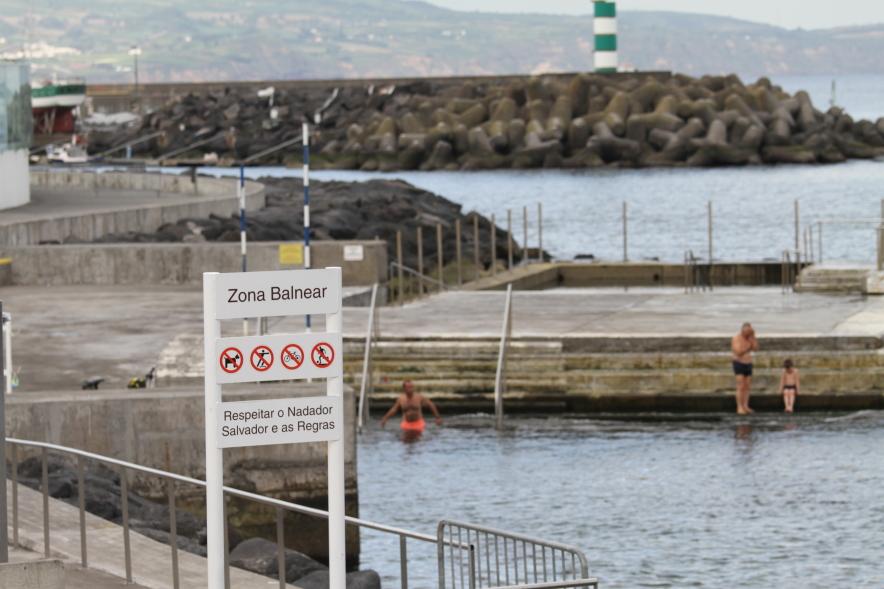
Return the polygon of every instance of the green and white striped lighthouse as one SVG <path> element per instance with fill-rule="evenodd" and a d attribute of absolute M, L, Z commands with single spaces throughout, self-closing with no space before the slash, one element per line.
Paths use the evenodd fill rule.
<path fill-rule="evenodd" d="M 594 64 L 594 70 L 598 73 L 616 73 L 618 68 L 616 9 L 616 1 L 594 0 L 594 37 L 595 41 Z"/>

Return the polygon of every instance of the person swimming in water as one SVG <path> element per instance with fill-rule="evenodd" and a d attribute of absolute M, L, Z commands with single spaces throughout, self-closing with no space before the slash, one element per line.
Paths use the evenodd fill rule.
<path fill-rule="evenodd" d="M 426 426 L 422 411 L 424 407 L 430 410 L 435 417 L 435 423 L 441 426 L 442 418 L 435 404 L 427 398 L 415 392 L 414 385 L 410 380 L 403 381 L 403 392 L 388 412 L 381 418 L 381 427 L 383 428 L 388 420 L 401 410 L 403 416 L 399 428 L 406 432 L 423 432 Z"/>

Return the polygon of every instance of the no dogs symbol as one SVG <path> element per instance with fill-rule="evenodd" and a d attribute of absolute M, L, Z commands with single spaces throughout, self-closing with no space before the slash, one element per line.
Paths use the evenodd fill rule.
<path fill-rule="evenodd" d="M 274 359 L 273 351 L 268 347 L 264 345 L 259 345 L 252 350 L 250 357 L 250 363 L 255 370 L 261 372 L 267 371 L 272 366 Z"/>
<path fill-rule="evenodd" d="M 239 371 L 243 364 L 243 355 L 241 351 L 234 347 L 229 347 L 222 352 L 220 358 L 220 365 L 223 371 L 229 374 L 233 374 Z"/>
<path fill-rule="evenodd" d="M 334 350 L 331 345 L 325 342 L 320 342 L 313 347 L 311 353 L 311 360 L 314 365 L 319 368 L 325 368 L 329 366 L 333 363 L 335 355 Z"/>
<path fill-rule="evenodd" d="M 302 365 L 304 358 L 304 353 L 302 348 L 296 344 L 289 344 L 282 349 L 281 359 L 282 363 L 285 368 L 291 370 L 296 370 Z"/>

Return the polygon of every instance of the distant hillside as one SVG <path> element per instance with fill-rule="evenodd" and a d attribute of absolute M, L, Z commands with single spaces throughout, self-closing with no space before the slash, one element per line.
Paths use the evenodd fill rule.
<path fill-rule="evenodd" d="M 218 0 L 200 5 L 184 0 L 141 0 L 137 3 L 106 0 L 71 2 L 64 0 L 0 0 L 0 53 L 11 57 L 27 42 L 38 77 L 53 74 L 86 76 L 91 82 L 123 82 L 132 80 L 130 46 L 138 43 L 143 49 L 140 77 L 144 81 L 198 81 L 202 80 L 524 73 L 588 70 L 592 62 L 592 18 L 548 15 L 508 15 L 451 11 L 417 1 L 383 0 L 337 0 L 282 2 L 266 0 Z M 750 75 L 884 72 L 884 25 L 814 31 L 790 30 L 726 18 L 668 12 L 624 12 L 619 21 L 622 63 L 641 69 L 669 69 L 691 74 L 735 72 Z"/>

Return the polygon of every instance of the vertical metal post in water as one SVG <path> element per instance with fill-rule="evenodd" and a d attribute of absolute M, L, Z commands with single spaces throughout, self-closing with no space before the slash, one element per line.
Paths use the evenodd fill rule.
<path fill-rule="evenodd" d="M 442 227 L 440 223 L 437 223 L 436 230 L 437 267 L 437 275 L 438 283 L 437 290 L 441 293 L 443 289 L 444 279 L 443 275 L 444 265 L 443 240 L 442 237 Z"/>
<path fill-rule="evenodd" d="M 478 280 L 480 276 L 480 267 L 481 263 L 480 254 L 480 243 L 479 220 L 478 214 L 475 214 L 473 218 L 473 242 L 474 264 L 474 279 Z"/>
<path fill-rule="evenodd" d="M 455 223 L 456 256 L 457 276 L 457 285 L 460 287 L 463 283 L 462 258 L 462 245 L 461 224 L 461 220 L 457 219 Z"/>
<path fill-rule="evenodd" d="M 523 233 L 522 256 L 522 261 L 525 265 L 529 262 L 528 255 L 528 207 L 523 205 Z"/>
<path fill-rule="evenodd" d="M 311 225 L 310 214 L 310 203 L 309 180 L 310 157 L 309 125 L 305 120 L 302 124 L 302 151 L 303 169 L 302 173 L 303 179 L 303 200 L 304 204 L 303 219 L 303 229 L 304 249 L 303 256 L 305 269 L 310 269 L 312 266 L 310 243 L 310 229 Z M 306 314 L 305 319 L 306 331 L 311 332 L 311 316 Z"/>
<path fill-rule="evenodd" d="M 539 202 L 537 206 L 538 220 L 537 219 L 538 227 L 538 261 L 542 263 L 544 261 L 543 252 L 543 241 L 542 237 L 543 233 L 542 210 L 542 203 Z"/>
<path fill-rule="evenodd" d="M 823 222 L 819 220 L 818 225 L 818 251 L 819 261 L 822 265 L 823 261 Z"/>
<path fill-rule="evenodd" d="M 6 332 L 8 328 L 3 318 L 3 304 L 0 300 L 0 563 L 8 563 L 8 558 L 7 489 L 6 480 L 7 476 L 6 467 L 6 428 L 5 423 L 6 381 L 6 355 L 4 347 L 6 343 Z"/>
<path fill-rule="evenodd" d="M 495 216 L 496 215 L 492 214 L 490 220 L 491 227 L 490 228 L 490 237 L 491 259 L 491 274 L 496 276 L 496 225 Z"/>
<path fill-rule="evenodd" d="M 799 201 L 797 198 L 794 202 L 794 242 L 795 240 L 794 248 L 796 251 L 800 250 L 800 208 Z"/>
<path fill-rule="evenodd" d="M 417 226 L 417 245 L 418 267 L 417 269 L 418 273 L 418 290 L 419 296 L 423 296 L 423 255 L 422 226 Z"/>
<path fill-rule="evenodd" d="M 514 258 L 513 253 L 512 218 L 512 210 L 508 208 L 507 213 L 507 254 L 508 256 L 507 269 L 512 271 Z"/>
<path fill-rule="evenodd" d="M 628 262 L 628 205 L 625 200 L 622 204 L 622 234 L 623 242 L 623 262 Z"/>
<path fill-rule="evenodd" d="M 709 201 L 707 207 L 708 240 L 708 259 L 709 263 L 708 278 L 708 285 L 711 291 L 713 284 L 713 261 L 714 257 L 713 244 L 713 218 L 712 201 Z"/>
<path fill-rule="evenodd" d="M 397 297 L 400 304 L 404 304 L 404 287 L 403 264 L 402 235 L 401 231 L 397 230 L 396 237 L 397 274 Z"/>

